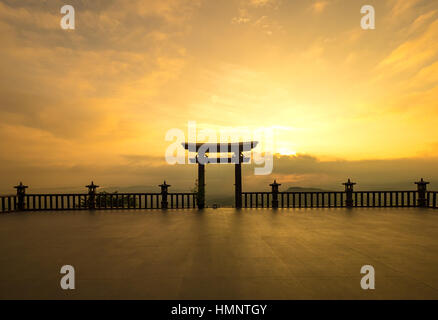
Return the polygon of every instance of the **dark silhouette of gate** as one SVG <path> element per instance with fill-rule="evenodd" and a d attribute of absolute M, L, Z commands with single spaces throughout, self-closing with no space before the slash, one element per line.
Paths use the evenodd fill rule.
<path fill-rule="evenodd" d="M 217 144 L 211 143 L 182 143 L 183 147 L 190 152 L 196 152 L 197 154 L 195 158 L 191 158 L 190 161 L 198 164 L 197 206 L 201 209 L 205 207 L 205 165 L 209 163 L 235 163 L 235 208 L 242 208 L 242 179 L 241 164 L 250 161 L 250 158 L 243 156 L 243 152 L 250 151 L 259 143 L 256 141 L 251 141 L 249 142 L 227 143 L 221 143 Z M 209 158 L 208 153 L 232 153 L 232 157 L 223 157 Z"/>

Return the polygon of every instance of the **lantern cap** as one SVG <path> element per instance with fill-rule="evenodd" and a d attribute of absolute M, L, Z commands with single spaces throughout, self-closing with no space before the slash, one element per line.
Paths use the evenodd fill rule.
<path fill-rule="evenodd" d="M 19 189 L 24 189 L 29 187 L 27 186 L 22 184 L 24 183 L 20 182 L 17 186 L 14 186 L 14 188 Z"/>
<path fill-rule="evenodd" d="M 348 181 L 344 183 L 341 183 L 346 186 L 351 186 L 357 184 L 355 182 L 351 182 L 350 178 L 348 178 Z"/>
<path fill-rule="evenodd" d="M 274 178 L 274 182 L 271 184 L 269 185 L 272 186 L 279 186 L 282 184 L 278 184 Z"/>
<path fill-rule="evenodd" d="M 426 185 L 430 183 L 431 182 L 424 181 L 423 177 L 422 179 L 421 177 L 420 181 L 415 182 L 415 184 L 420 185 Z"/>
<path fill-rule="evenodd" d="M 161 187 L 169 187 L 172 185 L 167 184 L 165 180 L 164 180 L 163 184 L 159 185 Z"/>
<path fill-rule="evenodd" d="M 93 180 L 92 182 L 91 180 L 91 184 L 90 184 L 85 187 L 90 188 L 98 188 L 99 186 L 94 184 Z"/>

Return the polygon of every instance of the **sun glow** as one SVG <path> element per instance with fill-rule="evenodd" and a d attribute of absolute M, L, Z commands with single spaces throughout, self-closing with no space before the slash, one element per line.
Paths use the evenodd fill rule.
<path fill-rule="evenodd" d="M 278 149 L 276 153 L 280 154 L 281 155 L 292 156 L 297 154 L 298 153 L 294 150 L 284 147 L 279 149 Z"/>

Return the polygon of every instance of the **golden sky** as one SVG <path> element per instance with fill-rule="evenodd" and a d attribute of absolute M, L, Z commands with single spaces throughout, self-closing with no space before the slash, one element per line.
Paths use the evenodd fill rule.
<path fill-rule="evenodd" d="M 438 2 L 427 0 L 223 0 L 170 0 L 156 1 L 134 0 L 69 0 L 76 10 L 76 30 L 62 30 L 60 25 L 62 1 L 1 0 L 0 5 L 0 138 L 1 190 L 7 190 L 20 179 L 38 186 L 71 186 L 93 177 L 107 184 L 130 185 L 132 177 L 136 183 L 149 183 L 147 176 L 138 177 L 145 167 L 156 168 L 157 178 L 177 170 L 163 164 L 165 150 L 170 143 L 163 140 L 168 129 L 175 128 L 187 130 L 187 121 L 196 121 L 199 128 L 243 127 L 253 129 L 264 127 L 275 128 L 275 152 L 292 156 L 289 172 L 277 173 L 288 181 L 303 181 L 311 185 L 317 175 L 330 176 L 328 172 L 318 169 L 295 173 L 293 163 L 299 159 L 315 159 L 319 163 L 368 163 L 373 171 L 372 161 L 394 161 L 398 170 L 407 169 L 397 162 L 402 159 L 434 161 L 438 155 Z M 376 30 L 360 29 L 360 7 L 365 4 L 373 5 L 376 11 Z M 438 178 L 438 169 L 431 169 L 429 176 Z M 412 179 L 420 173 L 412 171 Z M 115 177 L 107 174 L 118 171 Z"/>

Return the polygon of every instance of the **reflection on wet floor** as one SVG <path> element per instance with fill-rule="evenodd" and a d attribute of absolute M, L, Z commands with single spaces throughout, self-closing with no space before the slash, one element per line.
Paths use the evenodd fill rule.
<path fill-rule="evenodd" d="M 215 210 L 155 211 L 143 211 L 20 213 L 0 215 L 0 298 L 83 298 L 200 299 L 438 299 L 438 211 L 430 209 L 407 208 L 355 209 L 291 209 L 287 210 L 251 209 L 236 211 L 228 207 Z M 60 290 L 60 267 L 66 264 L 74 265 L 76 272 L 76 289 L 72 291 Z M 360 270 L 362 265 L 373 265 L 376 272 L 376 289 L 364 291 L 360 286 Z"/>

